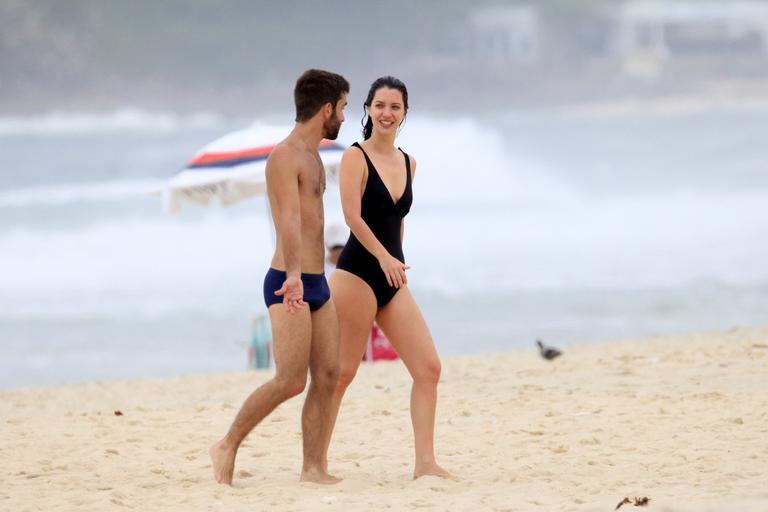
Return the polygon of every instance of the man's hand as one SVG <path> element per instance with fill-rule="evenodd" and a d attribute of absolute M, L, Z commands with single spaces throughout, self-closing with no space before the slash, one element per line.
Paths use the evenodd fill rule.
<path fill-rule="evenodd" d="M 288 313 L 292 314 L 294 313 L 304 306 L 303 295 L 303 284 L 300 278 L 291 276 L 288 276 L 279 290 L 275 291 L 275 295 L 283 297 L 283 303 L 285 308 Z"/>

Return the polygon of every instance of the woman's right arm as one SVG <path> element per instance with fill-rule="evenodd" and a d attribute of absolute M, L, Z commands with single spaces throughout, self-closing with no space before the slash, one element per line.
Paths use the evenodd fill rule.
<path fill-rule="evenodd" d="M 407 283 L 405 271 L 409 267 L 390 254 L 376 237 L 361 215 L 361 202 L 367 178 L 367 166 L 363 154 L 358 148 L 351 147 L 346 149 L 342 157 L 339 176 L 341 201 L 346 224 L 354 235 L 369 252 L 376 257 L 390 285 L 399 288 Z"/>

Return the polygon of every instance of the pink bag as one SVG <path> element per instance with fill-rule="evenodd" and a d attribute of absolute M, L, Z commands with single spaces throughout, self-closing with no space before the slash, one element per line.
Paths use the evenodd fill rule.
<path fill-rule="evenodd" d="M 394 360 L 398 359 L 398 355 L 396 351 L 385 336 L 382 330 L 374 322 L 369 338 L 363 360 L 369 361 L 386 360 Z"/>

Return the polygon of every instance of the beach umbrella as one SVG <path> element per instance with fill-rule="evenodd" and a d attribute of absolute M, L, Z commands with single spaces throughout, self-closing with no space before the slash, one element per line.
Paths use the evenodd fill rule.
<path fill-rule="evenodd" d="M 289 134 L 290 128 L 255 125 L 249 128 L 233 132 L 213 141 L 200 150 L 183 169 L 170 179 L 163 190 L 163 208 L 166 213 L 175 213 L 180 210 L 182 202 L 187 201 L 207 206 L 213 198 L 218 198 L 223 205 L 227 206 L 257 195 L 265 194 L 266 190 L 265 170 L 267 157 L 275 145 Z M 329 181 L 336 181 L 343 148 L 339 143 L 325 139 L 320 143 L 319 152 Z"/>

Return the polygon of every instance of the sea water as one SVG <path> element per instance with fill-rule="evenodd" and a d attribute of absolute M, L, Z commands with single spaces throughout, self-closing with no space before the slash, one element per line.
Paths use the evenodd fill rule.
<path fill-rule="evenodd" d="M 408 280 L 443 356 L 534 347 L 537 337 L 553 345 L 764 324 L 768 318 L 768 135 L 768 111 L 714 109 L 659 112 L 535 111 L 456 118 L 412 111 L 397 142 L 417 159 L 413 206 L 406 220 L 404 251 L 411 267 Z M 254 120 L 205 114 L 186 116 L 125 110 L 108 114 L 52 114 L 34 117 L 0 118 L 0 387 L 7 387 L 243 369 L 246 365 L 250 317 L 263 311 L 261 283 L 274 249 L 263 197 L 227 208 L 185 205 L 178 216 L 164 215 L 158 191 L 205 143 Z M 336 185 L 330 182 L 326 198 L 326 223 L 343 222 Z M 343 126 L 339 141 L 347 145 L 358 138 L 357 126 L 351 121 Z"/>

